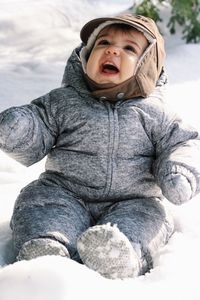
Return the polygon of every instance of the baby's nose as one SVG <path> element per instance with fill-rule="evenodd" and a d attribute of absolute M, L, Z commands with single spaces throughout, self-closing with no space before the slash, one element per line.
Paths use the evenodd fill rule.
<path fill-rule="evenodd" d="M 120 49 L 118 47 L 110 45 L 106 50 L 106 52 L 105 50 L 106 54 L 109 54 L 117 56 L 120 54 Z"/>

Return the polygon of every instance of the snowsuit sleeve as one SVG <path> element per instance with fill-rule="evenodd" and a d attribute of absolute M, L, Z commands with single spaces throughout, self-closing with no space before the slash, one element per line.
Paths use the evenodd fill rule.
<path fill-rule="evenodd" d="M 200 190 L 200 137 L 198 131 L 191 127 L 185 125 L 179 117 L 168 111 L 163 111 L 161 126 L 159 126 L 159 136 L 156 136 L 156 157 L 154 165 L 154 175 L 161 189 L 163 194 L 168 200 L 177 205 L 181 204 L 189 200 L 197 194 Z"/>
<path fill-rule="evenodd" d="M 31 104 L 18 107 L 12 107 L 4 111 L 0 115 L 0 149 L 19 162 L 25 165 L 25 166 L 29 166 L 37 162 L 43 158 L 48 153 L 55 143 L 55 140 L 57 132 L 57 128 L 55 120 L 52 116 L 51 112 L 50 93 L 31 102 Z"/>

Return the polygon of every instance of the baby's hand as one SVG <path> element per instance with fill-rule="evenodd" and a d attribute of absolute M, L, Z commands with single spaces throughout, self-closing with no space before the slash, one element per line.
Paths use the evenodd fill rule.
<path fill-rule="evenodd" d="M 196 190 L 196 181 L 194 176 L 190 171 L 185 168 L 181 166 L 173 166 L 174 170 L 169 173 L 161 178 L 160 179 L 160 185 L 163 195 L 171 202 L 177 205 L 183 204 L 192 198 Z"/>

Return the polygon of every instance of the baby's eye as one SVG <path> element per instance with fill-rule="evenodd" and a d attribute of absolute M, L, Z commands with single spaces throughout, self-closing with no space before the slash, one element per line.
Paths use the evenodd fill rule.
<path fill-rule="evenodd" d="M 109 45 L 110 44 L 108 40 L 101 40 L 96 44 L 101 45 Z"/>
<path fill-rule="evenodd" d="M 125 49 L 132 52 L 137 54 L 137 53 L 136 49 L 132 46 L 131 45 L 127 45 L 126 47 L 125 45 Z"/>

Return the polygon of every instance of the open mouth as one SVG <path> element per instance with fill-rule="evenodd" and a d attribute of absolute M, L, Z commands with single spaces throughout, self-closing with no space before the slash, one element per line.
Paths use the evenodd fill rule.
<path fill-rule="evenodd" d="M 104 73 L 111 74 L 115 74 L 119 73 L 119 69 L 114 65 L 110 63 L 106 63 L 102 65 L 102 72 Z"/>

